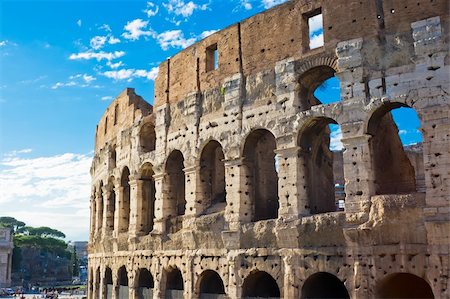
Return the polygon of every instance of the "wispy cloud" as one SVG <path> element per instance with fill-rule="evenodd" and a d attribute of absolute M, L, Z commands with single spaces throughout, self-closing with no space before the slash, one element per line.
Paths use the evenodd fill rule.
<path fill-rule="evenodd" d="M 97 61 L 106 60 L 110 61 L 117 58 L 123 57 L 126 53 L 123 51 L 108 52 L 100 51 L 101 52 L 85 51 L 87 52 L 82 52 L 75 54 L 71 54 L 69 57 L 70 60 L 79 60 L 83 59 L 85 60 L 96 59 Z"/>
<path fill-rule="evenodd" d="M 109 78 L 116 80 L 131 80 L 134 78 L 145 78 L 149 80 L 154 80 L 156 77 L 158 73 L 159 67 L 155 67 L 149 70 L 150 71 L 140 69 L 136 70 L 137 69 L 123 69 L 115 71 L 107 71 L 103 73 L 103 75 Z"/>
<path fill-rule="evenodd" d="M 90 75 L 84 74 L 79 74 L 70 76 L 69 77 L 67 82 L 58 82 L 54 84 L 51 88 L 53 89 L 57 89 L 63 87 L 71 87 L 75 86 L 82 87 L 87 87 L 91 86 L 90 83 L 96 80 L 96 78 Z M 93 86 L 96 87 L 98 86 Z"/>
<path fill-rule="evenodd" d="M 185 18 L 190 17 L 196 9 L 197 10 L 206 10 L 208 7 L 209 3 L 207 4 L 197 4 L 192 1 L 186 2 L 182 0 L 170 0 L 166 3 L 163 3 L 163 5 L 167 10 L 169 14 L 174 14 L 177 16 L 181 16 Z"/>
<path fill-rule="evenodd" d="M 288 0 L 262 0 L 262 5 L 267 9 L 280 4 L 285 2 Z"/>
<path fill-rule="evenodd" d="M 158 14 L 159 8 L 160 7 L 152 2 L 147 2 L 147 6 L 145 10 L 142 12 L 146 13 L 149 18 L 154 16 Z"/>
<path fill-rule="evenodd" d="M 109 61 L 105 64 L 108 66 L 112 69 L 116 69 L 124 65 L 125 64 L 121 61 L 114 63 L 113 63 Z"/>
<path fill-rule="evenodd" d="M 197 39 L 194 37 L 186 39 L 184 36 L 183 32 L 180 30 L 171 30 L 158 34 L 157 39 L 157 40 L 159 44 L 163 50 L 167 50 L 169 47 L 178 48 L 185 48 L 195 43 Z"/>
<path fill-rule="evenodd" d="M 77 22 L 76 21 L 78 27 L 81 27 L 82 25 L 82 20 L 80 19 L 78 19 Z"/>
<path fill-rule="evenodd" d="M 147 29 L 148 21 L 144 21 L 141 19 L 134 19 L 136 20 L 129 21 L 124 27 L 125 32 L 121 35 L 126 39 L 131 40 L 138 40 L 141 36 L 146 37 L 150 36 L 151 37 L 155 37 L 156 33 L 152 30 L 151 29 Z"/>
<path fill-rule="evenodd" d="M 251 10 L 253 7 L 250 1 L 251 0 L 241 0 L 241 6 L 247 10 Z"/>
<path fill-rule="evenodd" d="M 333 124 L 331 124 L 329 125 L 330 129 L 330 149 L 333 151 L 339 151 L 343 149 L 342 138 L 342 133 L 341 128 L 339 125 Z"/>
<path fill-rule="evenodd" d="M 104 96 L 100 98 L 102 99 L 100 100 L 105 101 L 111 100 L 114 98 L 111 96 Z"/>
<path fill-rule="evenodd" d="M 41 81 L 47 78 L 49 76 L 43 75 L 41 76 L 40 76 L 34 79 L 23 80 L 18 83 L 25 84 L 33 84 Z"/>
<path fill-rule="evenodd" d="M 203 39 L 213 34 L 219 30 L 206 30 L 208 31 L 203 31 L 200 36 L 200 39 Z"/>

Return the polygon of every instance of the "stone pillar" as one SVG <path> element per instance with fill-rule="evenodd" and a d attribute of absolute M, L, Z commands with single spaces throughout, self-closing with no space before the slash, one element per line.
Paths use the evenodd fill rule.
<path fill-rule="evenodd" d="M 306 184 L 304 166 L 300 157 L 299 159 L 299 152 L 302 150 L 298 147 L 293 147 L 275 151 L 279 158 L 278 161 L 278 168 L 279 212 L 279 217 L 280 217 L 288 221 L 298 219 L 299 216 L 308 214 L 308 200 L 305 186 Z"/>
<path fill-rule="evenodd" d="M 155 186 L 155 213 L 154 232 L 162 234 L 166 232 L 166 227 L 165 218 L 167 215 L 167 210 L 168 206 L 167 199 L 167 187 L 165 183 L 165 173 L 154 174 Z"/>
<path fill-rule="evenodd" d="M 96 222 L 97 206 L 97 202 L 95 196 L 95 194 L 92 194 L 90 200 L 90 227 L 89 242 L 91 243 L 93 242 L 96 231 Z"/>
<path fill-rule="evenodd" d="M 297 109 L 300 105 L 299 92 L 298 73 L 299 73 L 296 69 L 296 63 L 293 58 L 289 58 L 284 60 L 277 62 L 275 67 L 276 83 L 276 89 L 277 103 L 284 109 L 289 108 L 293 108 Z"/>
<path fill-rule="evenodd" d="M 91 274 L 93 283 L 93 290 L 91 295 L 89 296 L 88 294 L 88 298 L 91 299 L 98 299 L 99 287 L 99 282 L 97 280 L 97 271 L 95 270 L 93 270 Z"/>
<path fill-rule="evenodd" d="M 97 204 L 97 212 L 95 224 L 95 234 L 97 238 L 101 237 L 101 231 L 103 227 L 103 220 L 105 213 L 105 202 L 102 197 L 103 196 L 102 191 L 103 190 L 98 190 L 96 194 Z"/>
<path fill-rule="evenodd" d="M 112 236 L 117 237 L 120 232 L 121 232 L 123 224 L 123 193 L 124 187 L 120 186 L 121 185 L 116 185 L 115 190 L 115 196 L 116 200 L 114 218 L 114 232 Z"/>
<path fill-rule="evenodd" d="M 91 299 L 94 298 L 93 296 L 95 284 L 94 286 L 94 277 L 92 268 L 89 268 L 88 273 L 88 277 L 87 290 L 88 288 L 87 298 Z"/>
<path fill-rule="evenodd" d="M 198 215 L 203 212 L 203 207 L 202 203 L 197 202 L 198 197 L 199 199 L 198 193 L 200 189 L 200 177 L 199 170 L 200 172 L 200 167 L 196 165 L 196 166 L 187 167 L 183 169 L 185 176 L 185 188 L 186 210 L 185 215 L 189 217 L 190 216 L 194 217 Z"/>
<path fill-rule="evenodd" d="M 106 299 L 107 290 L 106 287 L 105 278 L 104 276 L 106 272 L 104 268 L 102 266 L 100 276 L 99 298 L 93 298 L 96 299 Z"/>
<path fill-rule="evenodd" d="M 149 212 L 144 209 L 143 200 L 144 202 L 143 193 L 143 181 L 137 178 L 130 176 L 130 182 L 129 180 L 130 188 L 130 212 L 129 233 L 130 237 L 141 235 L 144 227 L 143 214 Z"/>

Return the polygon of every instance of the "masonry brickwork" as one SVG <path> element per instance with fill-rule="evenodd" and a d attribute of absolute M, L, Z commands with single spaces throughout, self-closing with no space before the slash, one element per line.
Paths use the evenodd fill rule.
<path fill-rule="evenodd" d="M 329 0 L 292 0 L 224 29 L 191 46 L 160 65 L 155 84 L 154 108 L 130 89 L 126 89 L 111 104 L 97 126 L 95 152 L 92 168 L 91 225 L 89 249 L 89 298 L 96 298 L 302 298 L 386 298 L 399 297 L 450 298 L 450 191 L 449 0 L 373 0 L 369 1 Z M 390 110 L 406 106 L 415 110 L 421 120 L 422 146 L 403 148 Z M 314 97 L 314 91 L 322 82 L 335 75 L 340 81 L 340 102 L 324 105 Z M 308 19 L 318 14 L 323 18 L 324 46 L 310 50 Z M 344 150 L 340 153 L 329 151 L 330 135 L 328 124 L 340 124 Z M 217 48 L 218 68 L 210 65 Z M 345 208 L 336 207 L 338 199 L 345 200 Z"/>
<path fill-rule="evenodd" d="M 9 228 L 0 228 L 0 287 L 9 287 L 11 284 L 12 256 L 12 252 L 13 246 L 12 236 Z"/>

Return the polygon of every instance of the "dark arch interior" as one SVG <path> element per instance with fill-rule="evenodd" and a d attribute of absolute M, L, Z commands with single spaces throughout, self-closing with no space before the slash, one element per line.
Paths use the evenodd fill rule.
<path fill-rule="evenodd" d="M 97 219 L 96 217 L 97 227 L 96 225 L 97 230 L 100 230 L 102 228 L 103 224 L 103 183 L 101 182 L 99 186 L 98 198 L 97 213 Z"/>
<path fill-rule="evenodd" d="M 419 277 L 412 274 L 406 273 L 395 273 L 388 276 L 381 281 L 377 287 L 377 298 L 412 298 L 433 299 L 434 297 L 432 290 L 429 284 L 423 279 Z"/>
<path fill-rule="evenodd" d="M 166 163 L 166 169 L 169 191 L 168 198 L 171 203 L 172 209 L 172 216 L 181 215 L 185 215 L 185 207 L 186 203 L 185 196 L 185 186 L 184 163 L 184 158 L 181 152 L 176 150 L 170 154 Z"/>
<path fill-rule="evenodd" d="M 147 234 L 153 230 L 153 223 L 155 215 L 155 204 L 156 196 L 155 198 L 156 191 L 155 186 L 155 182 L 153 178 L 154 173 L 152 165 L 149 163 L 145 163 L 142 169 L 141 178 L 143 182 L 142 186 L 143 198 L 142 206 L 143 216 L 142 231 Z"/>
<path fill-rule="evenodd" d="M 138 283 L 138 287 L 151 288 L 155 287 L 154 286 L 154 282 L 153 277 L 150 272 L 146 269 L 141 269 L 139 272 Z"/>
<path fill-rule="evenodd" d="M 106 210 L 107 216 L 107 229 L 111 231 L 114 230 L 114 225 L 115 209 L 115 205 L 116 199 L 114 187 L 114 179 L 115 178 L 111 177 L 108 182 L 109 196 L 107 206 L 107 212 Z"/>
<path fill-rule="evenodd" d="M 200 282 L 200 294 L 225 294 L 224 285 L 222 280 L 220 276 L 217 272 L 211 270 L 207 270 L 201 275 Z"/>
<path fill-rule="evenodd" d="M 140 134 L 140 141 L 141 149 L 145 152 L 155 151 L 156 141 L 156 135 L 154 127 L 154 125 L 150 123 L 146 123 L 141 129 Z"/>
<path fill-rule="evenodd" d="M 120 232 L 124 232 L 128 231 L 129 224 L 130 210 L 130 187 L 129 180 L 130 172 L 127 166 L 123 170 L 121 178 L 121 187 L 123 187 L 123 191 L 122 212 L 121 210 L 122 218 L 120 224 L 121 224 L 120 228 Z"/>
<path fill-rule="evenodd" d="M 105 275 L 105 284 L 111 284 L 112 286 L 113 282 L 112 275 L 112 270 L 110 268 L 106 268 Z"/>
<path fill-rule="evenodd" d="M 300 101 L 301 110 L 307 110 L 316 105 L 321 104 L 320 100 L 315 97 L 314 93 L 317 88 L 325 81 L 330 78 L 334 76 L 335 70 L 329 66 L 323 65 L 312 68 L 307 71 L 301 76 L 299 81 L 300 87 Z"/>
<path fill-rule="evenodd" d="M 276 298 L 280 297 L 280 291 L 277 283 L 273 277 L 269 274 L 263 271 L 259 271 L 249 275 L 244 281 L 243 286 L 243 297 L 246 298 L 250 297 L 267 298 Z"/>
<path fill-rule="evenodd" d="M 416 192 L 417 188 L 416 175 L 416 171 L 410 159 L 405 151 L 404 146 L 399 136 L 399 130 L 390 112 L 394 109 L 406 106 L 399 103 L 390 103 L 382 106 L 374 112 L 368 123 L 367 132 L 372 136 L 369 142 L 372 155 L 372 165 L 374 172 L 375 194 L 398 194 Z"/>
<path fill-rule="evenodd" d="M 123 266 L 119 269 L 118 274 L 118 281 L 120 286 L 128 286 L 128 280 L 127 271 L 125 267 Z"/>
<path fill-rule="evenodd" d="M 322 213 L 336 211 L 336 192 L 337 194 L 335 176 L 339 181 L 339 177 L 343 182 L 343 171 L 337 171 L 340 169 L 334 167 L 335 156 L 340 159 L 341 152 L 334 152 L 330 150 L 331 132 L 329 126 L 331 124 L 337 124 L 334 120 L 327 118 L 317 118 L 306 124 L 299 135 L 299 145 L 301 149 L 302 164 L 305 166 L 305 188 L 308 195 L 308 207 L 311 214 Z"/>
<path fill-rule="evenodd" d="M 335 276 L 329 273 L 324 272 L 320 272 L 312 275 L 304 283 L 301 293 L 301 299 L 317 298 L 318 299 L 331 298 L 338 299 L 350 299 L 348 292 L 343 282 L 342 282 Z"/>
<path fill-rule="evenodd" d="M 175 268 L 176 269 L 172 269 L 167 272 L 166 289 L 171 290 L 184 290 L 184 287 L 183 278 L 180 270 Z"/>
<path fill-rule="evenodd" d="M 219 142 L 213 140 L 208 143 L 203 150 L 200 161 L 201 190 L 205 204 L 204 202 L 205 209 L 221 203 L 225 203 L 225 168 L 223 160 L 224 156 L 222 148 Z"/>
<path fill-rule="evenodd" d="M 111 161 L 110 160 L 111 164 L 111 168 L 115 168 L 116 166 L 116 161 L 117 157 L 115 156 L 117 156 L 115 147 L 114 146 L 111 150 L 111 157 L 110 155 Z"/>
<path fill-rule="evenodd" d="M 276 141 L 274 136 L 268 131 L 263 129 L 259 129 L 254 131 L 247 137 L 244 148 L 245 163 L 248 170 L 248 179 L 249 193 L 254 206 L 253 221 L 256 221 L 277 218 L 279 205 L 278 196 L 278 175 L 276 170 L 275 159 Z"/>

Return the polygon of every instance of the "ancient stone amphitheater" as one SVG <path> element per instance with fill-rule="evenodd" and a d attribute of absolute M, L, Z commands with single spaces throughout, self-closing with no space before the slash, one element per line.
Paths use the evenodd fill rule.
<path fill-rule="evenodd" d="M 226 28 L 189 47 L 161 64 L 155 84 L 154 107 L 146 102 L 131 89 L 124 90 L 111 104 L 99 122 L 96 133 L 95 156 L 92 165 L 91 220 L 88 291 L 91 298 L 449 298 L 450 196 L 449 0 L 293 0 Z M 413 108 L 419 117 L 423 142 L 411 148 L 403 148 L 391 111 L 401 107 Z M 340 81 L 340 101 L 324 104 L 315 95 L 316 88 L 333 75 Z M 312 47 L 310 21 L 317 17 L 323 20 L 324 46 Z M 330 124 L 339 124 L 342 132 L 343 151 L 330 151 Z"/>

